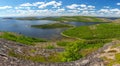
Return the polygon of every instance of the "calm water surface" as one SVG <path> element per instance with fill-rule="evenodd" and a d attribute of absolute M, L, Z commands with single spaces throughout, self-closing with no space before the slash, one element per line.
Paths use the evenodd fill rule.
<path fill-rule="evenodd" d="M 31 25 L 41 25 L 39 24 L 43 25 L 42 24 L 54 23 L 54 21 L 42 20 L 28 21 L 30 20 L 20 20 L 8 19 L 4 19 L 0 18 L 0 31 L 6 31 L 19 33 L 27 36 L 41 38 L 48 39 L 52 39 L 50 40 L 55 39 L 59 39 L 63 37 L 59 34 L 63 31 L 67 29 L 66 28 L 52 29 L 44 29 L 32 28 Z M 69 22 L 66 24 L 71 24 L 77 26 L 90 25 L 97 24 L 99 23 L 91 22 Z"/>

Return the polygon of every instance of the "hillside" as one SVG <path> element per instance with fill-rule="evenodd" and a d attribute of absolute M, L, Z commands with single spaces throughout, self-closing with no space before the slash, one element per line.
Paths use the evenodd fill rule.
<path fill-rule="evenodd" d="M 15 19 L 20 20 L 51 20 L 61 22 L 70 22 L 74 21 L 77 22 L 110 22 L 111 20 L 104 18 L 91 17 L 87 16 L 62 16 L 60 17 L 47 17 L 43 18 L 31 17 L 17 18 Z"/>
<path fill-rule="evenodd" d="M 114 20 L 111 22 L 120 23 L 120 19 L 115 19 L 117 20 Z"/>

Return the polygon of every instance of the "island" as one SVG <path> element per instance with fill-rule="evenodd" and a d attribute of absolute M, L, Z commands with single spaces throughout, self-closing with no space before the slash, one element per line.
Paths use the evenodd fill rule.
<path fill-rule="evenodd" d="M 31 25 L 31 27 L 38 28 L 46 29 L 59 28 L 67 28 L 74 27 L 72 25 L 59 23 L 52 23 L 50 24 L 37 25 Z"/>

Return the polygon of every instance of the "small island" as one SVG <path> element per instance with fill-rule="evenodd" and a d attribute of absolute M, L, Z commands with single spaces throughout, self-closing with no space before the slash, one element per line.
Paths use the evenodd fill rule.
<path fill-rule="evenodd" d="M 72 25 L 60 23 L 52 23 L 50 24 L 38 25 L 33 25 L 30 27 L 39 28 L 46 29 L 59 28 L 67 28 L 74 27 Z"/>
<path fill-rule="evenodd" d="M 4 17 L 6 18 L 2 18 L 5 19 L 15 19 L 11 17 Z"/>
<path fill-rule="evenodd" d="M 40 18 L 34 17 L 20 17 L 16 18 L 16 20 L 40 20 Z"/>

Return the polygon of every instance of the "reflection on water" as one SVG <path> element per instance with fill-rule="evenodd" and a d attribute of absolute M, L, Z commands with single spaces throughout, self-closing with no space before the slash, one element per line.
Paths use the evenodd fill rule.
<path fill-rule="evenodd" d="M 59 39 L 63 37 L 59 34 L 63 31 L 67 29 L 66 28 L 52 29 L 44 29 L 32 28 L 31 25 L 36 25 L 45 24 L 52 23 L 55 21 L 41 20 L 32 21 L 24 20 L 14 20 L 10 19 L 12 20 L 8 19 L 0 19 L 0 31 L 7 31 L 20 33 L 27 36 L 35 37 L 49 39 Z M 89 23 L 85 22 L 69 22 L 66 24 L 70 24 L 78 26 L 88 25 L 99 24 L 94 22 Z"/>

